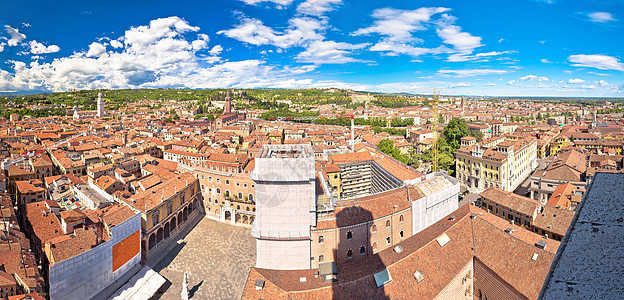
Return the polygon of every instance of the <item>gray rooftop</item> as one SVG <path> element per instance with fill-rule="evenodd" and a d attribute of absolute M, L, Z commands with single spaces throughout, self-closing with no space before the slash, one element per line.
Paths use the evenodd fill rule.
<path fill-rule="evenodd" d="M 539 299 L 621 299 L 624 294 L 624 255 L 622 251 L 624 244 L 624 174 L 597 173 L 591 184 L 561 245 L 551 267 L 551 274 L 547 278 Z"/>

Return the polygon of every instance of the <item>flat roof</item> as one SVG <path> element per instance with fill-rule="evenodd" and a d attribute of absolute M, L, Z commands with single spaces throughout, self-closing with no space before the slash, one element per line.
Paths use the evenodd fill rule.
<path fill-rule="evenodd" d="M 576 215 L 559 249 L 551 267 L 551 274 L 546 280 L 541 292 L 540 299 L 618 299 L 624 294 L 624 262 L 621 251 L 624 247 L 624 173 L 597 173 L 578 209 Z"/>

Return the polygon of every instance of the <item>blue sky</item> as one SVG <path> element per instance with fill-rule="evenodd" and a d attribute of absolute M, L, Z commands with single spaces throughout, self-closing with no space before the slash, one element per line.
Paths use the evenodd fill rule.
<path fill-rule="evenodd" d="M 216 88 L 220 87 L 241 88 L 267 87 L 282 88 L 334 87 L 373 91 L 431 93 L 434 87 L 446 94 L 521 96 L 605 96 L 624 97 L 624 1 L 588 0 L 581 1 L 543 0 L 456 1 L 300 0 L 125 1 L 5 1 L 0 12 L 0 92 L 30 92 L 101 88 Z"/>

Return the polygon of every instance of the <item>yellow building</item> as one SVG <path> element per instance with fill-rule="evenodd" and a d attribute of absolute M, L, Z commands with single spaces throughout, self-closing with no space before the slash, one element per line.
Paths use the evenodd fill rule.
<path fill-rule="evenodd" d="M 490 187 L 496 187 L 506 191 L 514 191 L 520 184 L 537 166 L 537 139 L 530 137 L 506 135 L 499 137 L 488 139 L 478 143 L 473 139 L 467 138 L 462 138 L 462 146 L 456 153 L 456 176 L 459 182 L 467 187 L 472 193 L 480 193 Z"/>
<path fill-rule="evenodd" d="M 141 213 L 142 241 L 142 248 L 145 256 L 153 255 L 173 236 L 177 235 L 186 226 L 193 223 L 188 221 L 193 219 L 198 213 L 203 204 L 198 179 L 190 173 L 177 174 L 173 172 L 165 177 L 151 175 L 141 180 L 141 186 L 148 185 L 152 186 L 127 199 L 121 198 L 123 202 L 134 210 Z"/>

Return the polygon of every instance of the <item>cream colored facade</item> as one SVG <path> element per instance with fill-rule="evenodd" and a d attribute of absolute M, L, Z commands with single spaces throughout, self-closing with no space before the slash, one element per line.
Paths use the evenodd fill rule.
<path fill-rule="evenodd" d="M 492 186 L 508 191 L 512 191 L 516 189 L 525 178 L 534 170 L 537 165 L 537 139 L 531 138 L 512 136 L 503 136 L 494 139 L 490 139 L 479 143 L 466 144 L 456 152 L 456 176 L 459 182 L 467 187 L 470 192 L 479 193 Z"/>

